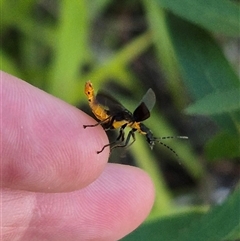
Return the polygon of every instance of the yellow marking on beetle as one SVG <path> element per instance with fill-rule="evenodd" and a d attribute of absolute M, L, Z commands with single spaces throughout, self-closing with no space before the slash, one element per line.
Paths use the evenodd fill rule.
<path fill-rule="evenodd" d="M 92 83 L 89 81 L 87 81 L 85 85 L 85 94 L 87 95 L 88 99 L 89 105 L 93 113 L 96 117 L 98 120 L 103 121 L 107 120 L 107 122 L 110 118 L 109 114 L 108 116 L 105 109 L 97 102 L 95 97 L 94 90 Z"/>
<path fill-rule="evenodd" d="M 89 105 L 93 113 L 97 119 L 101 121 L 101 124 L 108 123 L 110 123 L 112 119 L 112 116 L 108 115 L 107 112 L 108 111 L 105 107 L 98 103 L 98 102 L 95 96 L 94 91 L 93 84 L 89 81 L 87 81 L 85 85 L 85 93 L 88 98 Z M 127 123 L 129 122 L 125 120 L 117 121 L 114 120 L 112 124 L 112 126 L 115 130 L 116 129 L 122 126 Z"/>
<path fill-rule="evenodd" d="M 111 129 L 115 129 L 120 128 L 119 134 L 115 142 L 108 144 L 104 145 L 102 149 L 96 153 L 101 153 L 106 147 L 112 145 L 110 144 L 115 144 L 115 145 L 111 147 L 111 150 L 118 147 L 124 147 L 129 146 L 134 143 L 135 139 L 135 133 L 136 131 L 145 136 L 148 143 L 152 149 L 156 142 L 158 142 L 170 150 L 178 157 L 177 153 L 171 148 L 159 140 L 172 138 L 189 139 L 185 136 L 178 136 L 174 137 L 170 136 L 158 138 L 154 137 L 150 129 L 141 122 L 150 117 L 150 112 L 154 105 L 156 100 L 155 94 L 152 89 L 148 90 L 142 99 L 140 103 L 133 113 L 129 111 L 124 107 L 116 100 L 112 97 L 104 93 L 98 93 L 95 97 L 93 86 L 91 82 L 87 81 L 85 85 L 85 94 L 87 95 L 90 108 L 95 116 L 100 122 L 94 125 L 83 125 L 84 128 L 97 126 L 101 124 L 105 130 Z M 124 129 L 129 126 L 131 129 L 128 134 L 125 141 Z M 121 142 L 124 144 L 116 144 L 117 142 Z M 130 142 L 131 137 L 133 140 Z"/>

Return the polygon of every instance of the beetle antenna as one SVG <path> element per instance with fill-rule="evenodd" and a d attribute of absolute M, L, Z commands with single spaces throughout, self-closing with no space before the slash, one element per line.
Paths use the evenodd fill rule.
<path fill-rule="evenodd" d="M 179 156 L 178 155 L 171 147 L 160 141 L 160 140 L 167 139 L 188 139 L 188 137 L 186 136 L 165 136 L 167 137 L 154 138 L 155 140 L 156 141 L 168 149 L 173 153 L 174 153 L 178 160 L 179 160 Z"/>
<path fill-rule="evenodd" d="M 155 138 L 156 141 L 160 139 L 188 139 L 188 137 L 186 136 L 167 136 L 165 137 Z"/>

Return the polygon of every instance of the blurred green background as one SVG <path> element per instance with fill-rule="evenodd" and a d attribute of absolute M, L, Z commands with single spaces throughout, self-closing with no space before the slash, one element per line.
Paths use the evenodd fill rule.
<path fill-rule="evenodd" d="M 59 1 L 53 0 L 1 0 L 1 69 L 18 77 L 47 92 L 90 113 L 84 93 L 84 85 L 87 80 L 92 80 L 95 90 L 105 89 L 113 95 L 129 110 L 133 111 L 149 87 L 156 92 L 157 102 L 146 125 L 151 129 L 156 137 L 182 135 L 188 136 L 189 140 L 172 139 L 165 142 L 179 155 L 179 159 L 170 151 L 157 143 L 152 152 L 142 135 L 136 134 L 137 141 L 126 152 L 118 149 L 112 153 L 110 161 L 138 166 L 146 170 L 153 179 L 156 189 L 156 200 L 152 211 L 145 223 L 123 240 L 237 240 L 240 236 L 240 193 L 237 187 L 240 171 L 239 159 L 240 155 L 240 127 L 239 66 L 240 42 L 239 37 L 240 25 L 239 21 L 240 15 L 239 1 L 216 0 L 177 0 L 173 1 L 163 0 L 120 1 L 100 0 L 63 0 Z M 110 133 L 109 138 L 113 140 L 117 133 Z M 222 204 L 211 209 L 210 204 Z"/>

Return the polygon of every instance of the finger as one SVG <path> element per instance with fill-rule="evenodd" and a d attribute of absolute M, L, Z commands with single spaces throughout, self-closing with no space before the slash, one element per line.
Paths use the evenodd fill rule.
<path fill-rule="evenodd" d="M 2 99 L 1 110 L 2 121 L 1 136 L 2 151 L 1 155 L 2 161 L 2 185 L 5 187 L 35 191 L 52 192 L 56 192 L 76 190 L 89 184 L 99 176 L 107 162 L 109 152 L 109 148 L 100 154 L 95 153 L 102 148 L 102 146 L 108 142 L 106 135 L 101 127 L 97 127 L 84 129 L 82 124 L 93 124 L 94 120 L 76 108 L 12 76 L 2 72 L 1 74 L 2 86 L 1 92 Z M 84 92 L 80 90 L 80 94 Z"/>
<path fill-rule="evenodd" d="M 5 192 L 4 196 L 4 201 L 8 203 L 9 209 L 3 204 L 3 226 L 8 228 L 3 229 L 6 241 L 10 234 L 12 239 L 18 237 L 20 238 L 15 240 L 22 240 L 26 241 L 31 240 L 49 240 L 54 241 L 69 240 L 67 241 L 78 240 L 107 241 L 118 240 L 136 228 L 146 217 L 149 213 L 152 207 L 154 198 L 154 190 L 153 185 L 148 175 L 138 168 L 109 163 L 100 178 L 85 188 L 81 190 L 68 193 L 50 194 L 18 193 L 12 194 Z"/>

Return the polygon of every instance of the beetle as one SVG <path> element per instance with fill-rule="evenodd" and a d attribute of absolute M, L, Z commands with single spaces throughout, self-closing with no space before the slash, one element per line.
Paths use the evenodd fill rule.
<path fill-rule="evenodd" d="M 107 146 L 111 146 L 110 151 L 118 147 L 128 147 L 134 143 L 136 139 L 135 134 L 136 131 L 145 136 L 148 143 L 152 150 L 156 142 L 160 143 L 170 150 L 177 156 L 178 156 L 176 152 L 171 148 L 162 142 L 160 141 L 163 139 L 175 138 L 186 139 L 189 137 L 185 136 L 171 136 L 156 138 L 148 127 L 141 122 L 150 117 L 150 112 L 155 104 L 156 98 L 154 91 L 150 88 L 143 97 L 136 109 L 132 113 L 124 107 L 121 103 L 111 96 L 100 90 L 95 97 L 93 85 L 90 81 L 87 81 L 85 85 L 85 93 L 88 99 L 89 105 L 95 117 L 100 121 L 96 124 L 92 125 L 83 125 L 84 128 L 97 126 L 102 125 L 105 130 L 114 129 L 120 128 L 119 134 L 117 138 L 114 142 L 104 145 L 100 151 L 97 151 L 98 154 L 102 152 Z M 130 127 L 131 129 L 128 133 L 127 137 L 125 139 L 125 133 L 124 131 L 126 127 Z M 132 136 L 132 141 L 130 141 Z"/>

